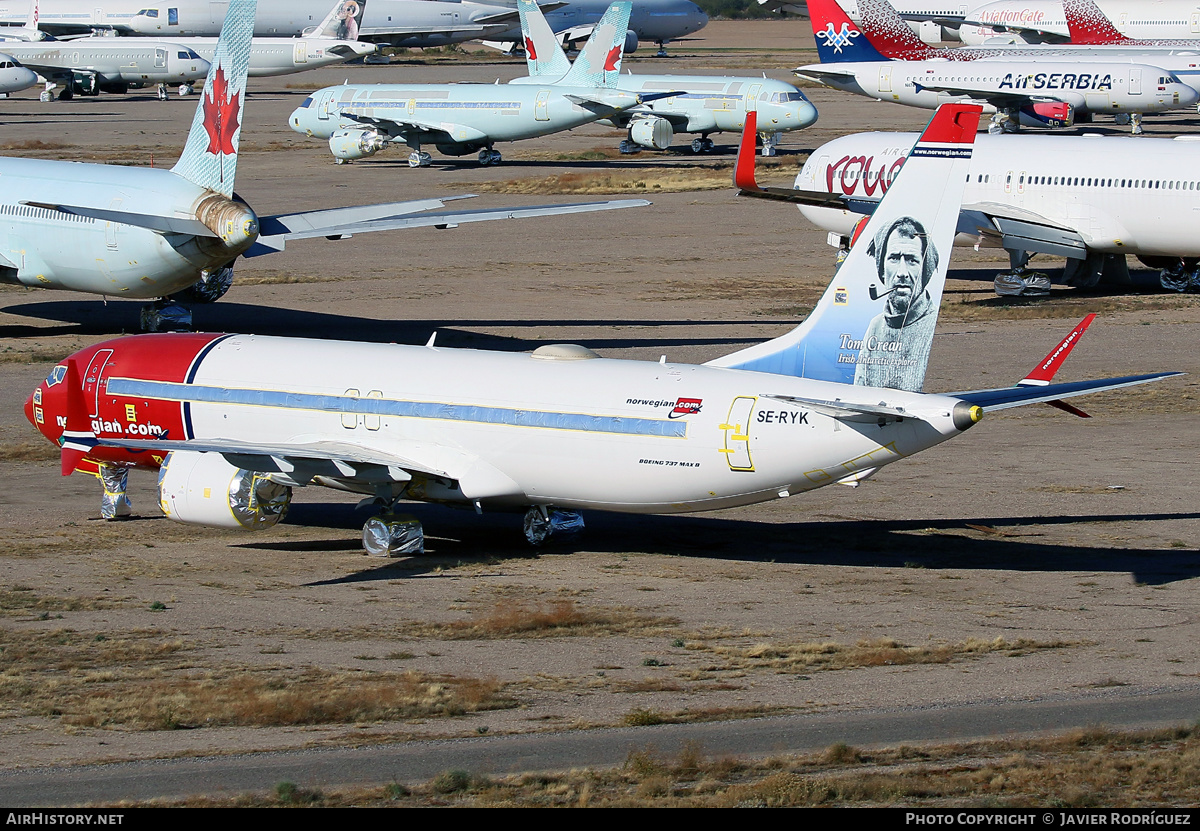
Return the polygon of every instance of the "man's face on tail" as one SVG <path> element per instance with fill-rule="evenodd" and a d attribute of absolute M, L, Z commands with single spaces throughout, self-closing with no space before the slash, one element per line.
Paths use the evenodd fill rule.
<path fill-rule="evenodd" d="M 920 288 L 924 254 L 923 241 L 917 237 L 907 236 L 898 228 L 889 237 L 885 247 L 884 274 L 885 287 L 890 290 L 889 307 L 896 312 L 902 313 L 908 310 Z"/>

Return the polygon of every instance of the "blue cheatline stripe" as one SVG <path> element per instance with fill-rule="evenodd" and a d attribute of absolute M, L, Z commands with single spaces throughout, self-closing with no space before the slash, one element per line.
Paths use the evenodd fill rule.
<path fill-rule="evenodd" d="M 186 402 L 257 406 L 288 409 L 429 419 L 589 432 L 680 438 L 686 437 L 686 421 L 607 416 L 435 402 L 421 402 L 255 389 L 232 389 L 167 382 L 159 382 L 125 378 L 109 378 L 107 386 L 108 395 L 153 398 Z"/>

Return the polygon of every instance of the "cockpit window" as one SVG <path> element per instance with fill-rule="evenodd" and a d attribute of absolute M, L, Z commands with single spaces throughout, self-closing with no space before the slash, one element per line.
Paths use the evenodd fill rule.
<path fill-rule="evenodd" d="M 306 108 L 310 107 L 314 100 L 312 96 L 308 96 L 304 101 L 301 106 L 301 108 Z"/>
<path fill-rule="evenodd" d="M 189 49 L 185 49 L 178 52 L 177 58 L 184 59 L 196 60 L 201 57 L 194 51 Z"/>
<path fill-rule="evenodd" d="M 158 9 L 144 9 L 137 13 L 141 16 L 145 16 L 153 19 L 157 19 L 159 15 Z"/>
<path fill-rule="evenodd" d="M 10 69 L 15 67 L 15 64 L 13 62 L 5 60 L 6 61 L 0 61 L 0 69 Z"/>
<path fill-rule="evenodd" d="M 46 386 L 51 387 L 62 382 L 65 378 L 67 371 L 67 367 L 60 365 L 52 369 L 46 380 Z"/>

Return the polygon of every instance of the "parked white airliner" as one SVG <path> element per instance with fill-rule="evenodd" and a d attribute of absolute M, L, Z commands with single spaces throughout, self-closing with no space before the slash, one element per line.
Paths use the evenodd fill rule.
<path fill-rule="evenodd" d="M 206 76 L 210 63 L 188 47 L 173 43 L 146 39 L 118 38 L 84 38 L 76 41 L 45 40 L 28 42 L 14 41 L 3 44 L 4 50 L 23 65 L 39 74 L 49 82 L 48 89 L 55 83 L 63 86 L 58 98 L 68 100 L 76 93 L 98 95 L 102 92 L 125 93 L 132 87 L 166 85 L 188 85 Z"/>
<path fill-rule="evenodd" d="M 1046 43 L 1077 42 L 1072 37 L 1061 0 L 999 0 L 970 9 L 967 20 L 960 28 L 960 39 L 965 43 L 975 45 L 1003 42 L 1024 43 Z M 1130 38 L 1147 40 L 1200 38 L 1200 8 L 1194 0 L 1100 0 L 1098 6 L 1119 32 Z"/>
<path fill-rule="evenodd" d="M 781 133 L 808 127 L 817 120 L 817 110 L 796 88 L 783 82 L 763 77 L 636 75 L 626 73 L 615 80 L 622 89 L 644 95 L 666 92 L 679 92 L 683 94 L 654 101 L 598 122 L 627 130 L 628 137 L 619 144 L 622 153 L 633 153 L 643 148 L 663 150 L 670 146 L 677 132 L 700 134 L 691 144 L 693 152 L 710 152 L 714 147 L 709 135 L 725 131 L 742 131 L 746 111 L 757 111 L 763 155 L 773 155 Z M 569 73 L 571 64 L 535 0 L 518 0 L 529 75 L 513 79 L 512 84 L 542 84 L 559 81 Z"/>
<path fill-rule="evenodd" d="M 1024 266 L 1033 253 L 1068 257 L 1065 279 L 1072 285 L 1090 287 L 1101 281 L 1128 282 L 1125 255 L 1134 255 L 1150 266 L 1163 269 L 1162 285 L 1175 290 L 1200 289 L 1200 237 L 1195 232 L 1193 217 L 1200 215 L 1200 142 L 1189 136 L 1172 139 L 1087 136 L 979 136 L 964 191 L 957 244 L 1005 248 L 1009 252 L 1014 271 L 999 278 L 1003 286 L 1026 274 Z M 843 137 L 817 147 L 795 179 L 793 192 L 775 193 L 798 203 L 802 215 L 829 233 L 831 243 L 845 249 L 855 226 L 889 188 L 916 136 L 911 133 L 868 132 Z"/>
<path fill-rule="evenodd" d="M 26 401 L 29 422 L 62 448 L 62 473 L 89 465 L 160 468 L 160 503 L 167 516 L 187 523 L 257 529 L 278 522 L 293 487 L 322 484 L 367 494 L 386 507 L 404 499 L 446 502 L 483 510 L 526 510 L 526 537 L 540 542 L 560 510 L 600 509 L 636 513 L 674 513 L 725 508 L 779 499 L 834 483 L 856 483 L 877 469 L 963 433 L 989 411 L 1158 380 L 1169 373 L 1054 385 L 1042 374 L 1038 384 L 940 395 L 922 391 L 980 108 L 951 104 L 937 113 L 812 314 L 792 332 L 699 366 L 602 358 L 583 346 L 545 346 L 529 354 L 414 346 L 209 334 L 129 336 L 90 347 L 64 360 Z M 754 156 L 755 114 L 749 114 L 740 156 Z"/>
<path fill-rule="evenodd" d="M 470 84 L 346 84 L 317 91 L 289 116 L 289 125 L 296 132 L 328 140 L 330 150 L 339 164 L 373 155 L 388 144 L 404 144 L 410 148 L 409 163 L 411 167 L 427 167 L 433 159 L 421 146 L 433 143 L 443 155 L 461 156 L 477 152 L 480 165 L 499 164 L 503 157 L 492 145 L 548 135 L 614 116 L 657 99 L 679 95 L 672 90 L 637 94 L 617 86 L 631 3 L 614 2 L 566 74 L 555 81 L 530 85 Z"/>
<path fill-rule="evenodd" d="M 187 290 L 190 298 L 203 303 L 218 299 L 230 285 L 235 258 L 280 252 L 289 240 L 342 236 L 367 231 L 429 226 L 453 227 L 466 222 L 644 205 L 642 200 L 525 208 L 425 213 L 444 206 L 444 200 L 429 199 L 261 217 L 233 195 L 255 0 L 232 0 L 223 34 L 182 154 L 174 168 L 148 168 L 0 157 L 0 281 L 32 287 L 53 288 L 130 298 L 160 298 Z M 156 328 L 160 303 L 147 310 L 146 328 Z"/>

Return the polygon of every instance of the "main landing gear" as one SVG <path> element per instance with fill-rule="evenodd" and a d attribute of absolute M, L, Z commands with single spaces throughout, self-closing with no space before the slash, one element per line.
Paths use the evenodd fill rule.
<path fill-rule="evenodd" d="M 539 505 L 530 507 L 526 512 L 523 523 L 524 534 L 528 542 L 534 546 L 540 546 L 552 539 L 569 539 L 580 533 L 584 528 L 584 520 L 580 512 Z"/>
<path fill-rule="evenodd" d="M 411 168 L 417 168 L 430 166 L 432 160 L 431 153 L 415 150 L 409 154 L 408 163 Z"/>
<path fill-rule="evenodd" d="M 169 96 L 166 84 L 160 82 L 157 86 L 156 96 L 158 100 L 165 101 L 169 99 Z"/>
<path fill-rule="evenodd" d="M 1129 125 L 1131 128 L 1131 135 L 1138 136 L 1144 135 L 1144 130 L 1142 124 L 1143 114 L 1139 113 L 1118 113 L 1115 117 L 1115 122 L 1119 125 Z"/>
<path fill-rule="evenodd" d="M 502 155 L 500 152 L 490 148 L 480 149 L 478 156 L 478 161 L 481 166 L 496 165 L 502 163 Z"/>
<path fill-rule="evenodd" d="M 140 313 L 140 329 L 144 332 L 166 332 L 193 331 L 192 311 L 188 304 L 209 304 L 215 302 L 225 295 L 232 285 L 234 269 L 230 266 L 202 270 L 199 281 L 179 292 L 144 305 Z"/>
<path fill-rule="evenodd" d="M 691 143 L 691 151 L 696 154 L 705 153 L 711 153 L 715 146 L 713 141 L 705 135 L 700 138 L 693 139 Z"/>
<path fill-rule="evenodd" d="M 1021 296 L 1028 297 L 1049 295 L 1051 282 L 1047 274 L 1026 269 L 1027 265 L 1034 255 L 1030 252 L 1019 250 L 1008 250 L 1011 269 L 1000 274 L 993 280 L 996 294 L 1002 296 Z"/>

